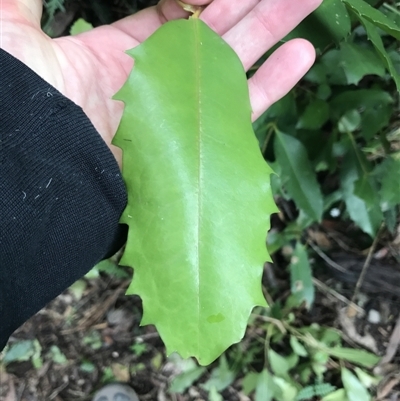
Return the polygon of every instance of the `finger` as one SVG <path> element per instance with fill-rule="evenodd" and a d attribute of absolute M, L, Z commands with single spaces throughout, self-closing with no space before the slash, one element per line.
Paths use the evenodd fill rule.
<path fill-rule="evenodd" d="M 160 18 L 163 23 L 171 20 L 188 17 L 191 14 L 183 10 L 182 6 L 180 6 L 176 0 L 161 0 L 157 6 L 157 10 L 159 14 Z M 200 6 L 204 6 L 210 3 L 213 0 L 186 0 L 183 2 L 189 5 Z"/>
<path fill-rule="evenodd" d="M 117 21 L 111 25 L 123 32 L 135 38 L 138 42 L 142 42 L 146 39 L 159 28 L 161 24 L 169 20 L 186 17 L 190 14 L 182 9 L 175 0 L 161 0 L 157 7 L 149 7 L 133 15 Z M 204 5 L 213 0 L 188 0 L 185 2 L 195 5 Z"/>
<path fill-rule="evenodd" d="M 216 32 L 221 36 L 234 26 L 252 10 L 256 5 L 260 3 L 260 0 L 249 0 L 237 2 L 230 0 L 215 0 L 201 13 L 201 19 L 205 22 Z"/>
<path fill-rule="evenodd" d="M 292 0 L 263 0 L 254 8 L 234 27 L 223 36 L 229 45 L 230 44 L 239 56 L 246 70 L 252 66 L 264 53 L 289 33 L 307 16 L 321 4 L 321 0 L 302 0 L 300 3 Z"/>
<path fill-rule="evenodd" d="M 276 50 L 258 70 L 255 74 L 249 81 L 249 90 L 253 113 L 252 118 L 255 120 L 274 103 L 283 97 L 292 89 L 311 67 L 315 60 L 315 50 L 311 43 L 302 39 L 295 39 L 286 43 Z"/>
<path fill-rule="evenodd" d="M 160 27 L 162 23 L 159 13 L 157 11 L 156 7 L 150 7 L 138 12 L 131 16 L 126 17 L 111 24 L 114 27 L 134 38 L 137 42 L 141 43 L 146 39 Z"/>
<path fill-rule="evenodd" d="M 0 3 L 2 18 L 12 17 L 15 20 L 23 19 L 23 20 L 28 22 L 36 28 L 40 28 L 43 6 L 41 0 L 1 0 Z"/>

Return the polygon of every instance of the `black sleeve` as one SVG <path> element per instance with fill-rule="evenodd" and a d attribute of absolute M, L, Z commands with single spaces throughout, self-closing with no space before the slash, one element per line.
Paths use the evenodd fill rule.
<path fill-rule="evenodd" d="M 126 203 L 126 192 L 116 160 L 81 108 L 66 98 L 22 63 L 0 48 L 0 352 L 3 348 L 12 332 L 75 281 L 84 275 L 99 261 L 113 254 L 124 242 L 126 235 L 125 227 L 117 223 Z"/>

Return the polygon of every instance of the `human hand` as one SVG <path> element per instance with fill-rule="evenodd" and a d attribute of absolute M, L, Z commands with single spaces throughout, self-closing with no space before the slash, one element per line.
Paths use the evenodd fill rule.
<path fill-rule="evenodd" d="M 63 94 L 82 108 L 111 150 L 121 165 L 121 151 L 110 144 L 117 129 L 124 106 L 111 98 L 125 82 L 133 66 L 133 60 L 123 52 L 138 45 L 154 32 L 165 21 L 189 15 L 173 0 L 162 0 L 158 6 L 149 8 L 110 25 L 100 27 L 79 35 L 52 39 L 42 32 L 40 25 L 42 10 L 42 0 L 2 0 L 0 22 L 2 27 L 0 47 L 23 62 Z M 247 70 L 270 48 L 286 35 L 320 4 L 323 0 L 303 0 L 299 2 L 291 0 L 213 0 L 201 14 L 201 18 L 233 47 Z M 311 44 L 301 39 L 295 39 L 284 44 L 263 64 L 249 81 L 249 88 L 254 120 L 270 106 L 290 91 L 313 64 L 316 55 Z M 185 0 L 189 5 L 207 5 L 211 0 Z"/>

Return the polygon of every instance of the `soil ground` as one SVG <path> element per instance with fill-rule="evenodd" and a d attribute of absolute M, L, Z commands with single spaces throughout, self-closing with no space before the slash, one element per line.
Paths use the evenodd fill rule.
<path fill-rule="evenodd" d="M 139 297 L 123 295 L 131 279 L 117 278 L 101 272 L 100 277 L 81 280 L 78 285 L 66 291 L 31 319 L 12 336 L 10 344 L 25 340 L 37 340 L 41 348 L 42 367 L 35 367 L 32 360 L 9 363 L 1 375 L 0 401 L 89 401 L 94 392 L 108 381 L 128 382 L 137 392 L 143 401 L 176 401 L 207 400 L 207 394 L 200 385 L 207 380 L 214 365 L 209 366 L 206 373 L 183 394 L 170 394 L 168 390 L 171 379 L 179 373 L 179 365 L 174 358 L 166 358 L 164 345 L 153 326 L 139 327 L 142 311 Z M 300 324 L 308 325 L 314 322 L 341 330 L 347 346 L 360 348 L 362 344 L 382 357 L 391 358 L 379 369 L 384 378 L 377 390 L 382 396 L 379 400 L 400 401 L 400 350 L 396 351 L 400 341 L 400 266 L 392 256 L 396 243 L 392 241 L 385 246 L 382 242 L 369 265 L 364 283 L 356 301 L 364 309 L 364 314 L 349 319 L 341 312 L 354 293 L 355 283 L 359 277 L 366 258 L 361 251 L 337 250 L 327 255 L 319 250 L 323 258 L 316 254 L 313 264 L 318 292 L 314 306 L 309 312 L 299 310 L 296 318 Z M 278 254 L 274 264 L 265 266 L 264 283 L 274 301 L 285 298 L 289 292 L 289 275 L 283 267 Z M 223 393 L 223 399 L 227 401 L 250 400 L 242 392 L 241 374 Z M 316 241 L 330 241 L 338 233 L 319 226 L 312 233 L 314 249 L 319 249 Z M 265 336 L 263 331 L 254 322 L 249 328 L 242 344 L 251 343 L 256 336 Z M 340 234 L 341 240 L 351 245 L 352 241 Z M 252 362 L 252 368 L 259 369 L 256 362 Z M 255 355 L 254 361 L 259 360 L 263 355 Z M 12 398 L 7 398 L 6 394 L 12 394 Z M 394 355 L 390 353 L 394 346 Z M 54 351 L 55 345 L 59 351 Z"/>

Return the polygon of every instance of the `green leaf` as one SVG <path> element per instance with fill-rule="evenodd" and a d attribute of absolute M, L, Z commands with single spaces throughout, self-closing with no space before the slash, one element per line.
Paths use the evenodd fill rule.
<path fill-rule="evenodd" d="M 327 395 L 328 396 L 323 397 L 321 401 L 350 401 L 347 397 L 345 389 L 339 389 L 334 392 Z"/>
<path fill-rule="evenodd" d="M 383 220 L 383 216 L 380 207 L 378 195 L 371 185 L 371 179 L 365 166 L 367 165 L 366 160 L 359 150 L 353 147 L 349 151 L 344 157 L 340 177 L 342 190 L 348 213 L 353 221 L 365 232 L 372 237 L 374 237 Z"/>
<path fill-rule="evenodd" d="M 369 374 L 357 366 L 354 370 L 357 375 L 358 378 L 363 385 L 367 388 L 375 387 L 379 385 L 379 384 L 382 380 L 382 376 L 373 376 Z"/>
<path fill-rule="evenodd" d="M 315 290 L 312 279 L 312 272 L 306 248 L 298 242 L 297 242 L 295 250 L 291 259 L 290 267 L 291 277 L 291 291 L 297 298 L 301 305 L 304 301 L 308 310 L 314 302 Z"/>
<path fill-rule="evenodd" d="M 341 375 L 343 384 L 346 391 L 346 394 L 349 401 L 371 401 L 371 396 L 366 389 L 355 375 L 346 368 L 341 368 Z"/>
<path fill-rule="evenodd" d="M 374 8 L 363 0 L 342 0 L 355 14 L 363 19 L 368 21 L 372 24 L 380 28 L 395 38 L 400 40 L 400 27 L 396 25 L 393 21 L 384 14 L 377 9 Z"/>
<path fill-rule="evenodd" d="M 173 378 L 170 386 L 169 391 L 178 393 L 182 393 L 201 377 L 205 372 L 205 367 L 196 367 L 184 372 Z"/>
<path fill-rule="evenodd" d="M 85 21 L 85 20 L 81 18 L 77 20 L 76 20 L 70 29 L 70 35 L 77 35 L 91 30 L 92 28 L 93 30 L 93 25 Z"/>
<path fill-rule="evenodd" d="M 387 157 L 382 163 L 375 168 L 373 174 L 377 182 L 381 184 L 381 187 L 379 193 L 381 200 L 381 208 L 384 212 L 395 206 L 400 204 L 400 159 L 395 159 L 392 157 Z"/>
<path fill-rule="evenodd" d="M 296 398 L 296 401 L 308 401 L 314 397 L 322 397 L 327 395 L 335 391 L 336 387 L 333 386 L 329 383 L 319 383 L 321 384 L 310 385 L 304 388 L 300 391 L 299 392 Z"/>
<path fill-rule="evenodd" d="M 329 106 L 327 102 L 323 100 L 319 99 L 315 99 L 307 105 L 306 109 L 300 117 L 297 124 L 296 128 L 301 129 L 319 130 L 329 119 Z"/>
<path fill-rule="evenodd" d="M 276 385 L 273 380 L 271 375 L 266 368 L 259 375 L 255 395 L 255 401 L 271 401 L 278 390 Z"/>
<path fill-rule="evenodd" d="M 276 377 L 276 375 L 273 379 L 274 383 L 278 386 L 280 390 L 279 394 L 279 400 L 282 401 L 295 401 L 298 391 L 296 387 L 291 383 L 281 377 Z"/>
<path fill-rule="evenodd" d="M 356 110 L 348 110 L 340 119 L 338 122 L 338 128 L 341 133 L 353 132 L 357 130 L 359 127 L 361 123 L 362 119 L 360 113 Z"/>
<path fill-rule="evenodd" d="M 127 82 L 114 98 L 125 101 L 125 112 L 113 143 L 123 149 L 123 173 L 128 192 L 128 205 L 120 221 L 129 225 L 128 243 L 120 264 L 134 266 L 135 274 L 127 293 L 141 295 L 144 307 L 143 324 L 155 324 L 170 353 L 176 351 L 184 357 L 194 356 L 204 365 L 211 363 L 228 347 L 243 337 L 250 312 L 255 305 L 266 305 L 261 289 L 261 279 L 264 261 L 269 260 L 265 244 L 270 215 L 277 210 L 273 202 L 269 177 L 272 172 L 263 159 L 251 124 L 251 110 L 246 75 L 239 57 L 219 36 L 199 19 L 173 21 L 165 24 L 140 46 L 127 52 L 135 61 L 135 66 Z"/>
<path fill-rule="evenodd" d="M 308 354 L 307 350 L 306 349 L 294 335 L 290 336 L 290 344 L 293 351 L 298 355 L 302 357 L 306 357 Z"/>
<path fill-rule="evenodd" d="M 325 49 L 329 45 L 333 42 L 338 43 L 343 39 L 348 36 L 351 30 L 351 21 L 345 6 L 340 0 L 324 0 L 320 7 L 308 17 L 284 39 L 287 40 L 299 37 L 307 39 L 311 41 L 313 45 L 321 50 Z"/>
<path fill-rule="evenodd" d="M 385 91 L 377 89 L 363 89 L 357 90 L 344 91 L 333 99 L 330 103 L 330 108 L 333 119 L 341 120 L 345 116 L 347 125 L 342 128 L 349 128 L 348 123 L 356 129 L 355 125 L 359 125 L 358 116 L 349 118 L 349 113 L 358 113 L 361 117 L 361 122 L 360 127 L 361 133 L 366 139 L 370 139 L 382 129 L 388 126 L 391 117 L 393 113 L 393 100 L 389 93 Z M 353 129 L 348 129 L 345 131 L 353 131 Z"/>
<path fill-rule="evenodd" d="M 6 364 L 13 362 L 27 361 L 35 354 L 36 350 L 35 341 L 33 340 L 25 340 L 16 343 L 10 346 L 7 350 L 2 360 L 3 363 Z"/>
<path fill-rule="evenodd" d="M 376 75 L 382 77 L 385 75 L 385 69 L 381 60 L 376 53 L 369 49 L 352 43 L 343 42 L 340 46 L 341 58 L 341 64 L 346 76 L 348 84 L 353 84 L 357 85 L 364 76 L 371 75 Z"/>
<path fill-rule="evenodd" d="M 284 357 L 280 355 L 272 349 L 268 349 L 268 357 L 270 365 L 272 370 L 275 375 L 282 377 L 287 377 L 289 372 L 290 366 L 285 357 Z"/>
<path fill-rule="evenodd" d="M 209 400 L 212 401 L 223 401 L 223 397 L 219 394 L 215 387 L 212 387 L 209 392 L 208 397 Z"/>
<path fill-rule="evenodd" d="M 373 354 L 367 351 L 350 348 L 342 347 L 334 347 L 332 348 L 327 348 L 326 350 L 330 355 L 339 359 L 348 361 L 353 363 L 364 367 L 371 368 L 379 362 L 380 358 Z"/>
<path fill-rule="evenodd" d="M 322 68 L 325 74 L 325 82 L 331 85 L 347 85 L 348 81 L 342 65 L 343 60 L 341 51 L 337 49 L 333 49 L 328 51 L 321 57 L 319 61 L 316 65 L 321 65 Z"/>
<path fill-rule="evenodd" d="M 400 90 L 400 75 L 397 70 L 392 59 L 386 50 L 385 46 L 379 33 L 376 26 L 367 19 L 363 18 L 361 15 L 356 13 L 356 15 L 361 23 L 364 27 L 367 33 L 369 39 L 372 43 L 381 59 L 394 80 L 396 84 L 398 92 Z"/>
<path fill-rule="evenodd" d="M 66 357 L 56 345 L 52 345 L 50 349 L 49 354 L 53 362 L 57 364 L 63 365 L 67 363 L 68 361 Z"/>
<path fill-rule="evenodd" d="M 81 279 L 77 281 L 69 287 L 69 291 L 77 301 L 81 300 L 82 297 L 87 287 L 87 284 L 85 280 Z"/>
<path fill-rule="evenodd" d="M 281 179 L 285 182 L 286 189 L 298 207 L 304 211 L 307 215 L 316 221 L 320 221 L 322 217 L 323 207 L 323 197 L 319 186 L 307 155 L 307 151 L 301 142 L 295 137 L 277 131 L 274 144 L 276 159 L 282 170 L 282 175 Z"/>
<path fill-rule="evenodd" d="M 255 390 L 259 378 L 259 374 L 254 372 L 248 372 L 244 377 L 242 382 L 243 392 L 245 395 L 249 395 L 251 392 Z"/>
<path fill-rule="evenodd" d="M 210 379 L 201 387 L 209 391 L 214 387 L 218 391 L 222 391 L 230 385 L 232 384 L 235 379 L 236 375 L 234 371 L 230 369 L 225 356 L 223 354 L 219 361 L 219 366 L 212 371 Z"/>

